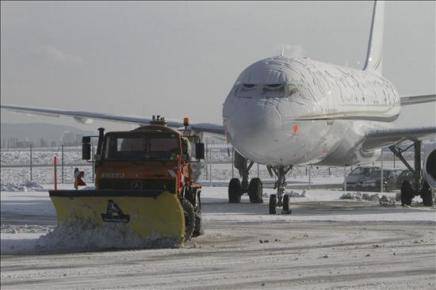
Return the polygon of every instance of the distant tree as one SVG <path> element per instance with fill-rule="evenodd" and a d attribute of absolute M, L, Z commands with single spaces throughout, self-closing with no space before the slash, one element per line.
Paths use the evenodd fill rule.
<path fill-rule="evenodd" d="M 12 137 L 8 139 L 8 148 L 15 148 L 17 147 L 18 139 L 16 137 Z"/>
<path fill-rule="evenodd" d="M 41 137 L 39 142 L 39 146 L 42 147 L 48 147 L 48 143 L 45 139 Z"/>

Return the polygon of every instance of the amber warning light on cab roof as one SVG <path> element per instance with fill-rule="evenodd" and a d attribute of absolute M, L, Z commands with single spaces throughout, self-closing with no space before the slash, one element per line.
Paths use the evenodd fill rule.
<path fill-rule="evenodd" d="M 184 117 L 183 122 L 184 127 L 188 127 L 189 125 L 189 120 L 190 122 L 189 117 Z"/>

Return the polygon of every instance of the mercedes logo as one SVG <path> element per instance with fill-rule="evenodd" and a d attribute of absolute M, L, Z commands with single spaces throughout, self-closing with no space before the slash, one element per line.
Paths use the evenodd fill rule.
<path fill-rule="evenodd" d="M 135 190 L 139 190 L 142 189 L 142 185 L 141 181 L 133 181 L 131 184 L 131 188 Z"/>

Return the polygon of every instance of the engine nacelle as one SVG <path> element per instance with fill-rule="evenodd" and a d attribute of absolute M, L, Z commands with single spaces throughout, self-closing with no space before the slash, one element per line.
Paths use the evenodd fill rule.
<path fill-rule="evenodd" d="M 424 152 L 423 176 L 432 189 L 436 189 L 436 142 L 434 143 L 428 144 L 424 144 L 423 152 Z"/>

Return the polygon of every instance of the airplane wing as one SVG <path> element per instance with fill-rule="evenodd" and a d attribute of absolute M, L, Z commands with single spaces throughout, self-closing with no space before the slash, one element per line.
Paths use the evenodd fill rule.
<path fill-rule="evenodd" d="M 363 148 L 368 150 L 378 148 L 389 145 L 397 144 L 406 140 L 420 140 L 433 137 L 436 137 L 436 122 L 434 126 L 426 127 L 398 128 L 375 130 L 368 133 L 363 144 Z M 409 96 L 401 98 L 401 106 L 406 106 L 425 103 L 436 102 L 436 93 L 431 95 Z"/>
<path fill-rule="evenodd" d="M 26 107 L 11 105 L 1 105 L 0 108 L 12 111 L 34 115 L 41 115 L 55 117 L 68 116 L 81 123 L 86 124 L 90 124 L 95 119 L 118 122 L 129 123 L 135 123 L 139 125 L 147 125 L 151 120 L 151 118 L 138 117 L 134 116 L 124 116 L 111 114 L 82 111 L 75 111 L 56 109 L 30 107 Z M 207 123 L 198 123 L 196 124 L 190 124 L 191 128 L 195 131 L 218 134 L 224 134 L 224 128 L 222 125 Z M 167 121 L 168 126 L 177 128 L 183 126 L 183 122 L 171 121 Z"/>
<path fill-rule="evenodd" d="M 400 102 L 401 102 L 401 106 L 419 104 L 421 103 L 436 102 L 436 94 L 432 94 L 434 95 L 427 95 L 415 96 L 401 97 Z"/>
<path fill-rule="evenodd" d="M 365 140 L 363 144 L 363 148 L 368 150 L 378 148 L 389 145 L 396 144 L 402 142 L 406 140 L 420 140 L 433 137 L 436 137 L 436 126 L 431 127 L 427 127 L 415 128 L 388 129 L 376 130 L 368 133 Z"/>

